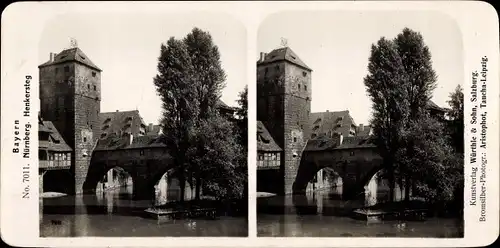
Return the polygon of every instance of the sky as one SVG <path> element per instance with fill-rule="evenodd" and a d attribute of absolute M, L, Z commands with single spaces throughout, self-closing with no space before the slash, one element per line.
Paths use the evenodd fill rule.
<path fill-rule="evenodd" d="M 437 84 L 432 100 L 441 107 L 450 107 L 447 103 L 450 94 L 458 84 L 464 85 L 463 51 L 461 35 L 458 25 L 450 18 L 438 12 L 423 11 L 391 12 L 374 11 L 368 12 L 351 11 L 317 12 L 282 12 L 267 17 L 260 26 L 258 33 L 256 61 L 260 52 L 269 52 L 281 46 L 281 38 L 286 39 L 287 44 L 312 70 L 312 94 L 311 111 L 316 112 L 348 110 L 357 124 L 368 124 L 371 114 L 371 103 L 362 80 L 368 73 L 367 69 L 371 46 L 382 37 L 392 39 L 406 27 L 421 33 L 425 43 L 429 47 L 432 57 L 433 67 L 438 77 Z"/>
<path fill-rule="evenodd" d="M 145 122 L 158 124 L 161 114 L 161 102 L 153 83 L 153 79 L 157 72 L 157 66 L 161 43 L 165 43 L 171 37 L 184 38 L 195 26 L 210 33 L 221 54 L 221 64 L 227 75 L 225 88 L 222 93 L 222 101 L 231 106 L 237 106 L 238 93 L 243 90 L 247 82 L 247 49 L 246 28 L 240 21 L 220 13 L 213 13 L 204 11 L 172 14 L 159 14 L 149 13 L 145 14 L 133 13 L 80 14 L 74 13 L 55 17 L 47 23 L 40 39 L 38 58 L 39 64 L 48 61 L 50 52 L 58 53 L 63 50 L 70 47 L 70 38 L 76 39 L 79 48 L 99 67 L 103 70 L 101 74 L 101 112 L 125 111 L 138 109 Z"/>

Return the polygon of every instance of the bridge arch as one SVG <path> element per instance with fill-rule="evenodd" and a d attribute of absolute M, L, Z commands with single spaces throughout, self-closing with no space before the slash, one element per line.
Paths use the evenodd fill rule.
<path fill-rule="evenodd" d="M 378 159 L 365 159 L 361 158 L 341 159 L 334 160 L 336 159 L 328 154 L 324 153 L 322 154 L 307 154 L 302 158 L 293 187 L 294 194 L 304 194 L 308 184 L 317 173 L 319 171 L 325 168 L 332 168 L 342 179 L 342 198 L 351 199 L 359 197 L 365 192 L 365 186 L 370 180 L 381 168 L 381 161 Z"/>
<path fill-rule="evenodd" d="M 117 186 L 112 184 L 119 182 L 121 180 L 127 180 L 126 184 L 130 184 L 132 189 L 135 189 L 137 179 L 136 174 L 132 172 L 128 166 L 118 165 L 110 165 L 106 163 L 93 163 L 89 168 L 85 182 L 83 186 L 84 192 L 89 193 L 95 193 L 105 189 L 110 186 Z M 120 175 L 126 177 L 126 179 L 119 179 Z M 117 173 L 113 173 L 114 170 Z"/>
<path fill-rule="evenodd" d="M 129 189 L 133 189 L 134 180 L 131 174 L 121 166 L 115 166 L 108 169 L 97 183 L 96 187 L 96 191 L 105 191 L 111 188 L 117 188 L 125 186 Z"/>
<path fill-rule="evenodd" d="M 320 180 L 324 181 L 329 180 L 326 184 L 330 187 L 341 186 L 344 180 L 344 176 L 339 169 L 339 162 L 335 163 L 324 163 L 322 164 L 315 161 L 306 161 L 308 162 L 301 163 L 299 167 L 293 189 L 294 194 L 301 194 L 306 192 L 308 185 L 312 182 L 316 182 L 314 180 L 320 171 Z"/>
<path fill-rule="evenodd" d="M 174 168 L 168 168 L 165 170 L 160 170 L 151 177 L 148 188 L 149 190 L 154 192 L 154 197 L 155 205 L 159 205 L 174 201 L 179 201 L 181 193 L 181 182 L 179 178 L 176 174 Z M 188 181 L 190 180 L 185 180 L 185 191 L 184 200 L 189 200 L 194 198 L 195 192 L 195 187 Z"/>

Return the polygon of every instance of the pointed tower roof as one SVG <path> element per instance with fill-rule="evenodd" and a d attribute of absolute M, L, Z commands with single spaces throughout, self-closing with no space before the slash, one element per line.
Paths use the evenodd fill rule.
<path fill-rule="evenodd" d="M 39 68 L 51 65 L 58 64 L 66 62 L 74 61 L 88 66 L 99 71 L 103 71 L 93 63 L 88 56 L 87 56 L 77 47 L 74 48 L 72 48 L 64 50 L 58 54 L 55 55 L 54 58 L 40 65 L 39 64 Z"/>
<path fill-rule="evenodd" d="M 287 47 L 282 47 L 284 48 L 279 48 L 274 50 L 267 54 L 265 56 L 264 60 L 262 60 L 258 61 L 257 65 L 272 63 L 272 62 L 283 61 L 287 61 L 298 66 L 308 70 L 311 71 L 313 70 L 307 66 L 297 55 L 291 48 Z"/>

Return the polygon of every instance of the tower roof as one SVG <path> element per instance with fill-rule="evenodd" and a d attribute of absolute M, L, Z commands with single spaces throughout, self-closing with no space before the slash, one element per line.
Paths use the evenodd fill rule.
<path fill-rule="evenodd" d="M 307 66 L 297 55 L 291 48 L 287 47 L 282 47 L 284 48 L 279 48 L 274 50 L 267 54 L 266 54 L 264 59 L 257 62 L 258 65 L 272 63 L 272 62 L 283 61 L 287 61 L 298 66 L 308 70 L 311 71 L 313 70 Z"/>
<path fill-rule="evenodd" d="M 67 49 L 55 55 L 53 59 L 52 58 L 48 61 L 40 65 L 39 64 L 39 68 L 51 65 L 53 65 L 72 61 L 80 63 L 90 67 L 99 71 L 103 71 L 93 63 L 89 58 L 89 57 L 84 54 L 82 50 L 77 47 L 73 48 Z"/>

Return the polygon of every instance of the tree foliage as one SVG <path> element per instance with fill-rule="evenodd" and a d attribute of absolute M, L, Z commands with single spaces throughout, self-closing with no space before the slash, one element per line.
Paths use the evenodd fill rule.
<path fill-rule="evenodd" d="M 195 27 L 185 38 L 181 39 L 170 38 L 166 45 L 162 44 L 160 56 L 158 60 L 158 73 L 154 80 L 157 91 L 161 98 L 163 107 L 163 139 L 175 161 L 175 174 L 181 182 L 181 200 L 184 199 L 184 185 L 186 180 L 196 187 L 196 200 L 200 197 L 202 181 L 207 189 L 207 194 L 211 191 L 219 197 L 234 195 L 239 188 L 234 186 L 234 168 L 241 156 L 242 150 L 238 144 L 234 145 L 238 135 L 233 124 L 219 115 L 218 108 L 218 102 L 225 84 L 226 75 L 221 65 L 219 49 L 214 43 L 210 34 Z"/>
<path fill-rule="evenodd" d="M 372 101 L 372 118 L 371 123 L 374 133 L 375 142 L 384 161 L 384 168 L 387 173 L 391 187 L 391 199 L 393 199 L 394 181 L 404 182 L 406 199 L 409 200 L 410 188 L 414 185 L 415 193 L 425 196 L 426 200 L 448 199 L 453 195 L 459 175 L 456 173 L 460 165 L 447 137 L 444 124 L 430 116 L 427 108 L 433 92 L 436 87 L 437 76 L 432 67 L 431 54 L 420 33 L 406 28 L 391 41 L 383 37 L 372 48 L 368 68 L 368 74 L 364 80 L 367 91 Z"/>
<path fill-rule="evenodd" d="M 163 134 L 162 138 L 168 149 L 172 154 L 178 154 L 173 158 L 176 165 L 173 174 L 179 178 L 181 183 L 181 202 L 184 198 L 184 185 L 187 173 L 187 160 L 185 156 L 189 149 L 194 138 L 193 131 L 196 127 L 196 114 L 199 110 L 193 82 L 193 73 L 194 69 L 186 45 L 182 42 L 172 37 L 168 40 L 166 45 L 162 44 L 158 65 L 158 73 L 154 80 L 157 91 L 161 98 L 163 110 L 163 115 L 162 119 L 163 127 Z"/>
<path fill-rule="evenodd" d="M 455 149 L 457 153 L 464 153 L 464 143 L 463 139 L 464 135 L 464 99 L 463 88 L 458 84 L 454 91 L 450 93 L 450 98 L 448 102 L 451 108 L 451 111 L 449 111 L 450 122 L 449 125 L 450 135 Z"/>
<path fill-rule="evenodd" d="M 405 77 L 404 84 L 399 87 L 405 88 L 410 110 L 408 118 L 406 122 L 406 130 L 411 130 L 413 126 L 418 126 L 421 121 L 427 117 L 428 113 L 427 109 L 428 103 L 432 97 L 432 93 L 436 87 L 436 74 L 432 67 L 431 55 L 429 49 L 425 44 L 421 34 L 406 28 L 393 40 L 396 46 L 404 68 Z M 410 158 L 414 157 L 413 145 L 414 146 L 413 139 L 406 137 L 402 145 L 405 149 L 407 159 L 402 159 L 398 167 L 400 173 L 400 177 L 405 179 L 400 181 L 405 183 L 405 196 L 406 200 L 410 200 L 410 194 L 412 167 L 417 165 Z"/>
<path fill-rule="evenodd" d="M 245 88 L 239 93 L 239 97 L 237 101 L 239 106 L 237 109 L 236 114 L 238 119 L 237 124 L 239 128 L 240 132 L 239 131 L 240 139 L 240 143 L 243 147 L 247 147 L 248 145 L 248 88 L 246 85 Z"/>
<path fill-rule="evenodd" d="M 372 101 L 372 115 L 371 124 L 378 150 L 383 159 L 383 165 L 388 174 L 391 189 L 389 198 L 393 200 L 395 154 L 399 151 L 402 138 L 401 133 L 405 127 L 406 121 L 409 111 L 409 105 L 405 89 L 400 86 L 404 84 L 405 76 L 401 58 L 398 53 L 397 48 L 393 42 L 382 37 L 376 45 L 372 45 L 368 68 L 368 75 L 365 77 L 364 82 L 369 96 Z"/>

